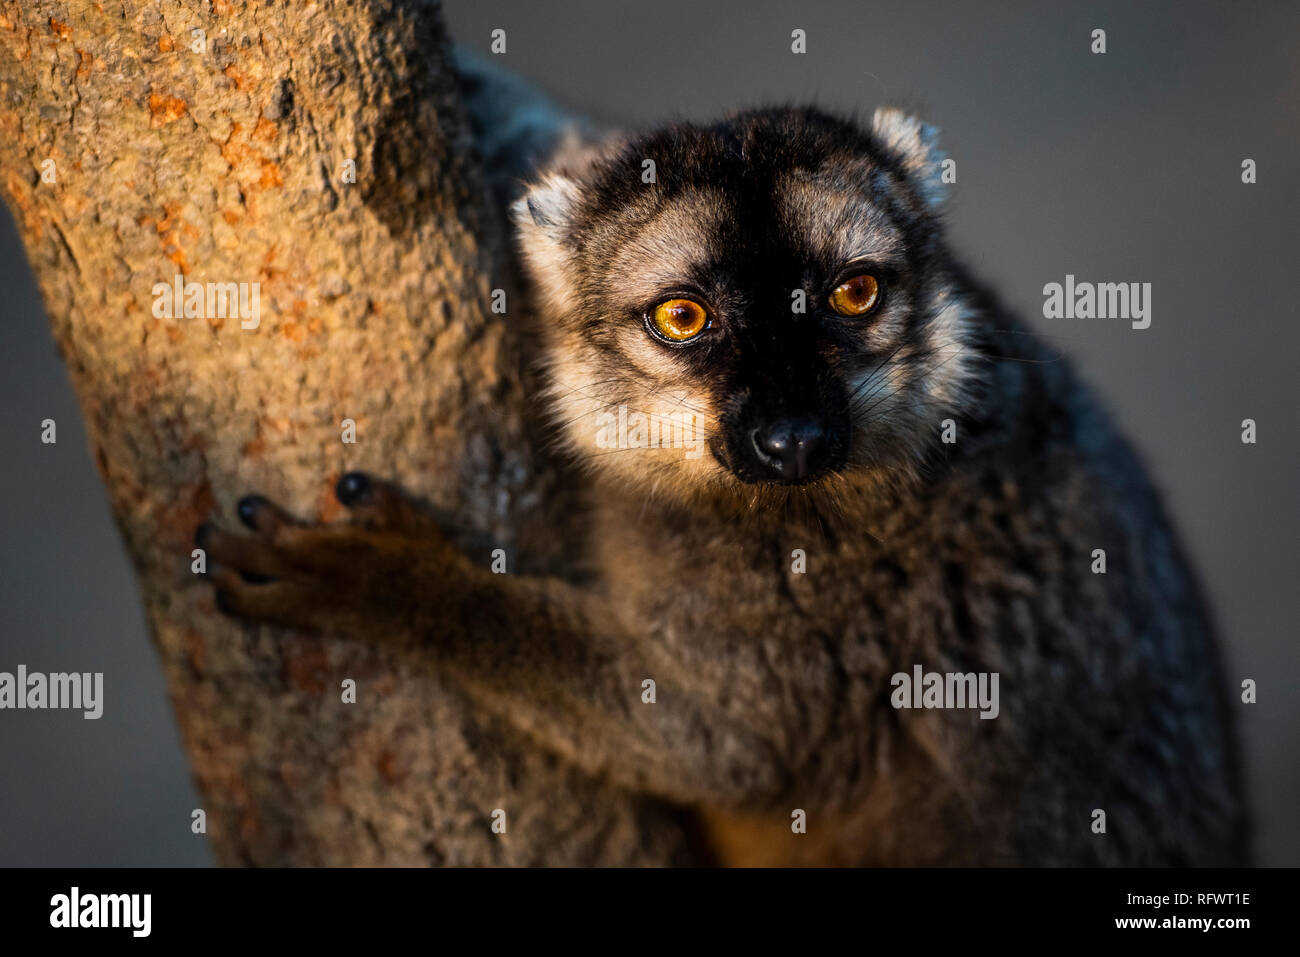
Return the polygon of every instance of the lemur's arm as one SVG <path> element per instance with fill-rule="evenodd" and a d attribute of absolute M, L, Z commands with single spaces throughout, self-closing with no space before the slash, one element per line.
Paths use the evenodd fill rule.
<path fill-rule="evenodd" d="M 199 531 L 219 607 L 238 618 L 403 645 L 412 658 L 454 679 L 479 701 L 579 767 L 628 787 L 685 803 L 761 805 L 791 791 L 798 762 L 776 728 L 753 720 L 764 704 L 733 690 L 725 701 L 726 681 L 705 680 L 687 664 L 671 659 L 655 636 L 623 629 L 601 598 L 558 580 L 492 573 L 485 563 L 478 565 L 448 543 L 455 517 L 432 516 L 392 485 L 352 474 L 340 481 L 339 498 L 351 510 L 352 523 L 326 526 L 299 523 L 263 498 L 251 497 L 240 502 L 240 517 L 255 533 L 237 536 L 207 524 Z M 456 63 L 461 94 L 494 196 L 504 209 L 542 162 L 582 149 L 593 128 L 560 110 L 522 80 L 458 49 Z M 656 682 L 656 703 L 642 702 L 642 682 L 649 677 Z"/>
<path fill-rule="evenodd" d="M 352 512 L 351 524 L 303 525 L 260 496 L 243 499 L 238 511 L 253 535 L 236 535 L 205 524 L 196 541 L 206 552 L 219 607 L 235 617 L 403 646 L 412 657 L 453 678 L 479 701 L 576 765 L 625 786 L 682 802 L 758 806 L 780 799 L 793 785 L 789 758 L 763 728 L 729 713 L 714 682 L 702 682 L 664 654 L 653 636 L 628 633 L 599 598 L 559 581 L 496 573 L 469 560 L 446 541 L 432 519 L 394 486 L 352 472 L 339 482 L 339 498 Z M 656 681 L 657 702 L 642 702 L 642 681 Z"/>

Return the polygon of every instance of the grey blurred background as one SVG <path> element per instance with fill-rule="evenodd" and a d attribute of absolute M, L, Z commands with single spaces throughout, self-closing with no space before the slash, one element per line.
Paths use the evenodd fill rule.
<path fill-rule="evenodd" d="M 1264 865 L 1300 865 L 1297 782 L 1300 777 L 1300 669 L 1297 665 L 1296 353 L 1300 329 L 1294 295 L 1300 221 L 1300 3 L 1109 3 L 813 3 L 574 0 L 520 3 L 447 0 L 447 17 L 457 42 L 486 54 L 492 28 L 507 30 L 508 53 L 497 61 L 535 82 L 565 106 L 620 125 L 652 124 L 674 116 L 706 118 L 739 106 L 806 100 L 864 115 L 881 102 L 914 108 L 939 126 L 958 175 L 950 217 L 952 239 L 969 264 L 1079 365 L 1144 453 L 1201 571 L 1223 631 L 1230 679 L 1256 678 L 1260 702 L 1239 708 L 1256 826 L 1256 859 Z M 198 802 L 129 570 L 87 450 L 77 408 L 10 218 L 0 212 L 0 669 L 104 671 L 106 707 L 98 722 L 67 712 L 0 711 L 0 865 L 205 865 L 213 861 L 203 839 L 188 833 L 189 812 Z M 1081 280 L 1152 282 L 1152 325 L 1142 332 L 1114 320 L 1043 320 L 1042 286 L 1069 273 Z M 1258 162 L 1258 184 L 1242 185 L 1239 166 L 1247 156 Z M 57 446 L 37 440 L 44 417 L 58 421 Z M 1240 443 L 1240 421 L 1258 420 L 1258 445 Z M 1107 54 L 1089 53 L 1092 29 L 1106 29 Z M 807 31 L 808 53 L 790 54 L 790 33 Z"/>

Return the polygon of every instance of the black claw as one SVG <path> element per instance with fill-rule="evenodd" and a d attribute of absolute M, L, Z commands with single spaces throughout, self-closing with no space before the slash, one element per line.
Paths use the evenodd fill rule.
<path fill-rule="evenodd" d="M 241 498 L 237 504 L 237 510 L 240 520 L 251 529 L 257 530 L 256 517 L 260 510 L 270 505 L 268 500 L 263 496 L 254 494 Z"/>
<path fill-rule="evenodd" d="M 370 499 L 373 488 L 371 481 L 365 473 L 359 472 L 350 472 L 342 476 L 337 483 L 336 492 L 337 497 L 344 506 L 352 507 L 363 504 Z"/>
<path fill-rule="evenodd" d="M 194 538 L 194 546 L 207 552 L 207 546 L 213 526 L 208 522 L 203 522 L 196 530 Z"/>

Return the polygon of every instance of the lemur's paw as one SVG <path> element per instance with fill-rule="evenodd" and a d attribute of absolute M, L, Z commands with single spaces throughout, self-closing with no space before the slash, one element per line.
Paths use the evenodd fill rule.
<path fill-rule="evenodd" d="M 216 607 L 233 617 L 311 631 L 353 631 L 385 621 L 394 611 L 411 608 L 418 580 L 427 580 L 427 564 L 443 565 L 454 561 L 432 518 L 397 486 L 356 472 L 343 475 L 335 491 L 341 503 L 349 509 L 350 522 L 327 525 L 303 523 L 261 495 L 248 495 L 237 503 L 238 517 L 253 534 L 234 534 L 208 522 L 198 528 L 194 544 L 206 553 L 206 576 L 215 588 Z"/>
<path fill-rule="evenodd" d="M 341 477 L 336 486 L 336 495 L 341 504 L 348 508 L 353 523 L 369 529 L 398 532 L 410 537 L 430 536 L 438 538 L 443 537 L 440 524 L 432 509 L 396 484 L 375 478 L 363 472 L 348 472 Z"/>

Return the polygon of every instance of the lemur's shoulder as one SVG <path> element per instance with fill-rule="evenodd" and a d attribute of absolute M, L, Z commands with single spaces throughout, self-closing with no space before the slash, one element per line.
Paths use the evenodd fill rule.
<path fill-rule="evenodd" d="M 524 79 L 462 48 L 456 48 L 452 54 L 462 103 L 467 113 L 471 131 L 481 156 L 488 184 L 499 203 L 505 207 L 521 193 L 525 183 L 534 178 L 537 171 L 568 151 L 581 149 L 597 136 L 596 128 L 587 120 L 564 110 Z"/>

